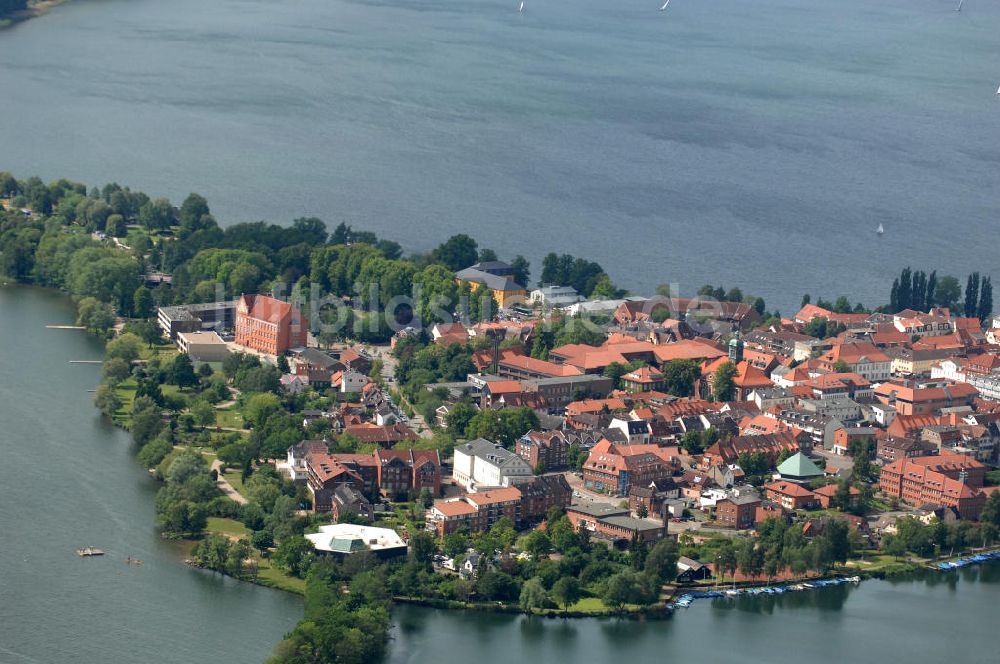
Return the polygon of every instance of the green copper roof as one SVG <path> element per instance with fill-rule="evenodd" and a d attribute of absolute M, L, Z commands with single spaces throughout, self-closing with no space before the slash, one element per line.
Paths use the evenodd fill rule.
<path fill-rule="evenodd" d="M 822 476 L 824 473 L 816 464 L 800 452 L 782 462 L 777 468 L 778 473 L 784 476 L 797 478 Z"/>
<path fill-rule="evenodd" d="M 346 553 L 350 553 L 365 549 L 366 547 L 360 538 L 333 538 L 330 542 L 330 550 L 335 552 Z"/>

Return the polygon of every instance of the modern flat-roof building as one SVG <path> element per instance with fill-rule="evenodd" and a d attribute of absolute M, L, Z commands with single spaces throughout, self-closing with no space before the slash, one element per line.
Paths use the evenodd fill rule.
<path fill-rule="evenodd" d="M 217 332 L 232 329 L 235 324 L 236 301 L 220 301 L 210 303 L 192 304 L 164 307 L 158 309 L 158 324 L 166 337 L 175 340 L 179 332 L 196 332 L 213 330 Z"/>
<path fill-rule="evenodd" d="M 343 523 L 321 526 L 318 533 L 304 535 L 312 544 L 317 553 L 336 556 L 342 558 L 355 553 L 367 550 L 384 559 L 407 555 L 407 544 L 394 530 L 369 526 Z"/>
<path fill-rule="evenodd" d="M 207 332 L 178 332 L 176 339 L 177 347 L 182 353 L 186 353 L 194 360 L 205 362 L 220 362 L 229 354 L 228 347 L 225 341 L 214 331 Z"/>

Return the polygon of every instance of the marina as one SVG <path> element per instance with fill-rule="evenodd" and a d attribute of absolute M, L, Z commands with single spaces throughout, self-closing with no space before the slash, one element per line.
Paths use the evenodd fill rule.
<path fill-rule="evenodd" d="M 862 579 L 858 576 L 840 577 L 828 579 L 821 579 L 788 585 L 739 588 L 724 590 L 694 591 L 683 594 L 669 606 L 676 608 L 688 608 L 696 599 L 705 599 L 731 597 L 746 595 L 754 596 L 759 595 L 771 595 L 822 588 L 849 583 L 858 584 Z"/>

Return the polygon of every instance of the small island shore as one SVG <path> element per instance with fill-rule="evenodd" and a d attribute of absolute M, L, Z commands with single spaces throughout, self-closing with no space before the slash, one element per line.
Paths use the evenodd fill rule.
<path fill-rule="evenodd" d="M 27 8 L 22 10 L 15 11 L 7 15 L 0 14 L 0 29 L 9 28 L 17 24 L 46 14 L 54 8 L 69 1 L 67 0 L 29 0 Z"/>

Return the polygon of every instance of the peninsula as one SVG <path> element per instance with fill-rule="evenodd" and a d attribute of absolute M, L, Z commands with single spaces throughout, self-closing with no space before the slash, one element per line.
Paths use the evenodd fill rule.
<path fill-rule="evenodd" d="M 305 595 L 305 618 L 276 649 L 273 662 L 368 660 L 385 651 L 392 602 L 558 616 L 642 613 L 656 617 L 699 597 L 760 588 L 773 592 L 921 568 L 945 570 L 991 558 L 1000 529 L 1000 319 L 994 318 L 991 279 L 903 269 L 879 307 L 804 295 L 800 311 L 785 317 L 742 289 L 704 286 L 685 296 L 678 285 L 661 285 L 651 298 L 627 293 L 594 261 L 552 252 L 534 280 L 523 256 L 505 261 L 467 235 L 454 235 L 426 254 L 406 255 L 399 244 L 341 223 L 331 233 L 321 219 L 301 218 L 286 226 L 257 222 L 219 227 L 205 198 L 193 193 L 179 205 L 113 184 L 98 188 L 0 174 L 0 271 L 7 279 L 63 290 L 77 302 L 78 326 L 108 340 L 96 407 L 135 438 L 140 462 L 162 482 L 155 504 L 163 536 L 189 541 L 191 565 Z"/>

